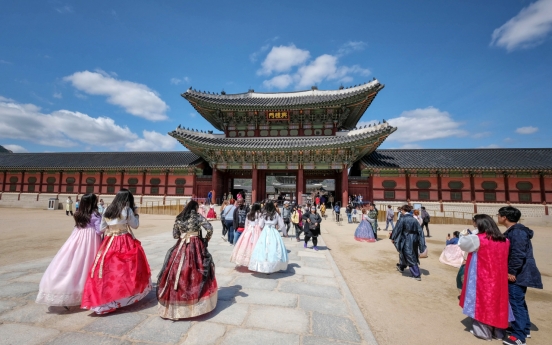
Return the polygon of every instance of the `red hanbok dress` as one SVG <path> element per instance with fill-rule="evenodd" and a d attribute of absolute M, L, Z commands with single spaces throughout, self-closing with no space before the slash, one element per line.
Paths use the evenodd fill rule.
<path fill-rule="evenodd" d="M 123 210 L 119 219 L 110 219 L 102 218 L 101 229 L 105 236 L 88 275 L 84 289 L 81 308 L 92 310 L 98 314 L 103 314 L 111 312 L 117 309 L 137 302 L 146 296 L 152 288 L 150 268 L 141 244 L 133 235 L 130 228 L 138 229 L 139 221 L 131 209 L 128 207 Z"/>
<path fill-rule="evenodd" d="M 201 215 L 194 211 L 185 219 L 177 217 L 173 229 L 173 237 L 179 241 L 167 252 L 165 261 L 158 277 L 157 291 L 158 305 L 158 313 L 163 318 L 174 320 L 195 317 L 210 312 L 216 307 L 218 295 L 218 288 L 215 276 L 215 269 L 212 257 L 208 251 L 206 244 L 212 236 L 213 229 L 210 223 Z M 201 226 L 208 232 L 203 239 Z"/>
<path fill-rule="evenodd" d="M 210 207 L 206 217 L 209 220 L 213 220 L 217 218 L 216 211 L 215 213 L 214 206 L 212 205 L 210 205 Z"/>

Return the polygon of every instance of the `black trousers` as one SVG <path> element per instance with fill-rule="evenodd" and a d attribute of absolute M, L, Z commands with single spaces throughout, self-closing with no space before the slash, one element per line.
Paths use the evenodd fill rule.
<path fill-rule="evenodd" d="M 422 232 L 424 228 L 424 225 L 427 231 L 427 235 L 425 236 L 429 237 L 430 235 L 429 229 L 428 226 L 428 222 L 423 222 L 422 225 Z"/>
<path fill-rule="evenodd" d="M 308 245 L 309 240 L 312 238 L 313 245 L 316 246 L 317 246 L 317 236 L 313 236 L 305 235 L 304 241 L 306 245 L 307 243 Z"/>
<path fill-rule="evenodd" d="M 296 239 L 299 239 L 300 237 L 300 235 L 303 231 L 302 227 L 298 224 L 296 224 L 294 223 L 295 230 L 296 234 L 294 235 L 296 235 Z"/>
<path fill-rule="evenodd" d="M 71 211 L 66 211 L 66 215 L 68 216 L 70 212 L 71 215 L 73 215 L 73 212 Z"/>

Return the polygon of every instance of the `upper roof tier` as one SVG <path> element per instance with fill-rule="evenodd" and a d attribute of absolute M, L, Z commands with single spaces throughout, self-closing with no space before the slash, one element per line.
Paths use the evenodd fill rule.
<path fill-rule="evenodd" d="M 181 95 L 190 102 L 194 108 L 218 130 L 225 130 L 217 113 L 219 111 L 253 111 L 276 110 L 295 110 L 344 107 L 350 109 L 350 115 L 342 125 L 342 129 L 352 129 L 362 116 L 377 94 L 385 86 L 375 79 L 367 83 L 358 86 L 333 90 L 319 90 L 314 87 L 310 90 L 291 92 L 266 93 L 250 91 L 245 93 L 235 94 L 219 94 L 189 89 Z"/>

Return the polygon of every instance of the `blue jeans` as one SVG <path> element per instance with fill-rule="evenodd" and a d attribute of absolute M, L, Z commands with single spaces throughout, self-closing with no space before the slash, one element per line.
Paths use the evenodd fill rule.
<path fill-rule="evenodd" d="M 350 224 L 352 221 L 352 215 L 349 213 L 347 213 L 348 221 Z"/>
<path fill-rule="evenodd" d="M 527 305 L 525 299 L 525 295 L 528 287 L 520 286 L 512 283 L 508 283 L 509 300 L 515 319 L 511 324 L 513 330 L 512 335 L 523 342 L 526 340 L 526 335 L 530 334 L 530 328 L 531 324 L 528 311 Z"/>
<path fill-rule="evenodd" d="M 242 233 L 243 232 L 234 231 L 234 235 L 233 244 L 237 244 L 238 240 Z"/>
<path fill-rule="evenodd" d="M 225 220 L 225 222 L 226 226 L 228 230 L 227 236 L 228 234 L 228 242 L 231 244 L 233 244 L 234 238 L 234 233 L 233 220 Z"/>
<path fill-rule="evenodd" d="M 387 231 L 388 229 L 388 225 L 391 224 L 391 228 L 392 228 L 391 230 L 395 229 L 394 228 L 393 219 L 387 219 L 386 222 L 386 226 L 385 230 Z"/>

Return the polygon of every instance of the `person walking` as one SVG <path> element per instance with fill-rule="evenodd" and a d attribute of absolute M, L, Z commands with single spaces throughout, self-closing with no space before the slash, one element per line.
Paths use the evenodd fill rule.
<path fill-rule="evenodd" d="M 284 201 L 283 206 L 282 213 L 282 217 L 284 221 L 285 226 L 282 230 L 282 233 L 283 237 L 288 237 L 288 233 L 291 223 L 291 208 L 289 204 L 289 201 Z"/>
<path fill-rule="evenodd" d="M 335 214 L 335 219 L 338 224 L 341 221 L 340 216 L 340 212 L 341 208 L 339 202 L 336 202 L 336 203 L 333 209 Z"/>
<path fill-rule="evenodd" d="M 508 255 L 510 243 L 500 231 L 492 218 L 484 214 L 478 214 L 473 217 L 474 226 L 478 228 L 478 235 L 465 235 L 459 245 L 460 249 L 469 252 L 465 267 L 463 286 L 459 304 L 463 309 L 463 313 L 472 319 L 472 327 L 470 331 L 475 337 L 489 341 L 495 338 L 500 339 L 504 337 L 504 329 L 508 326 L 509 318 L 508 291 Z"/>
<path fill-rule="evenodd" d="M 254 203 L 251 207 L 251 209 L 247 216 L 245 223 L 245 229 L 242 235 L 238 239 L 234 247 L 230 260 L 237 265 L 248 266 L 254 248 L 260 235 L 261 231 L 259 224 L 261 213 L 261 207 L 259 203 Z"/>
<path fill-rule="evenodd" d="M 259 227 L 263 229 L 255 246 L 249 262 L 248 269 L 252 271 L 268 274 L 282 270 L 286 270 L 288 265 L 288 254 L 282 238 L 277 230 L 284 228 L 284 223 L 282 217 L 277 213 L 273 202 L 267 202 L 259 222 Z"/>
<path fill-rule="evenodd" d="M 511 322 L 511 333 L 509 337 L 502 342 L 507 345 L 518 345 L 525 344 L 525 340 L 530 337 L 530 331 L 531 323 L 525 298 L 528 287 L 532 288 L 543 289 L 542 277 L 537 267 L 535 259 L 533 255 L 533 250 L 531 241 L 534 236 L 534 231 L 523 225 L 518 222 L 521 217 L 521 212 L 516 208 L 508 206 L 499 209 L 498 214 L 498 223 L 507 228 L 504 235 L 510 242 L 507 270 L 508 274 L 508 290 L 509 300 L 515 320 Z"/>
<path fill-rule="evenodd" d="M 313 246 L 312 248 L 316 251 L 318 251 L 317 242 L 318 244 L 317 238 L 320 234 L 320 224 L 322 220 L 321 216 L 317 212 L 316 206 L 312 206 L 309 215 L 307 219 L 307 223 L 304 242 L 304 248 L 307 248 L 309 240 L 312 238 Z"/>
<path fill-rule="evenodd" d="M 428 225 L 430 221 L 430 216 L 425 207 L 421 207 L 422 228 L 422 231 L 425 226 L 427 232 L 427 236 L 425 237 L 431 237 L 430 234 Z"/>
<path fill-rule="evenodd" d="M 351 203 L 350 203 L 346 206 L 345 211 L 345 212 L 347 216 L 348 223 L 352 223 L 352 212 L 353 208 Z"/>
<path fill-rule="evenodd" d="M 69 213 L 72 217 L 73 215 L 73 199 L 72 201 L 71 196 L 68 196 L 68 197 L 65 203 L 66 203 L 66 216 L 69 216 Z"/>
<path fill-rule="evenodd" d="M 134 237 L 131 228 L 137 229 L 139 225 L 139 218 L 132 193 L 126 189 L 121 189 L 107 208 L 102 218 L 100 229 L 104 234 L 104 240 L 99 249 L 84 288 L 81 308 L 93 310 L 97 315 L 112 312 L 119 308 L 135 303 L 144 298 L 152 288 L 150 267 L 140 242 Z"/>
<path fill-rule="evenodd" d="M 176 218 L 173 228 L 173 238 L 178 240 L 175 244 L 167 253 L 165 261 L 158 277 L 156 294 L 158 301 L 158 313 L 161 318 L 175 320 L 194 317 L 208 313 L 216 307 L 218 295 L 218 287 L 215 275 L 215 267 L 212 256 L 207 250 L 207 246 L 212 236 L 213 230 L 212 226 L 207 219 L 198 213 L 198 202 L 191 200 Z M 202 227 L 207 233 L 203 236 Z"/>
<path fill-rule="evenodd" d="M 408 205 L 401 206 L 401 219 L 396 225 L 392 233 L 391 240 L 399 253 L 399 262 L 396 266 L 398 271 L 402 273 L 408 265 L 413 278 L 421 282 L 421 274 L 418 266 L 419 264 L 419 253 L 425 251 L 426 247 L 424 234 L 419 224 L 410 213 L 412 210 L 412 206 Z"/>
<path fill-rule="evenodd" d="M 355 241 L 366 242 L 376 242 L 375 232 L 373 228 L 366 215 L 366 211 L 364 208 L 362 211 L 361 220 L 355 232 L 354 237 Z"/>
<path fill-rule="evenodd" d="M 235 204 L 234 206 L 235 202 L 234 198 L 229 200 L 229 205 L 225 207 L 225 208 L 221 215 L 221 218 L 224 218 L 225 224 L 227 231 L 227 241 L 231 244 L 233 244 L 234 236 L 234 213 L 236 209 Z"/>
<path fill-rule="evenodd" d="M 368 209 L 367 216 L 368 220 L 371 224 L 373 228 L 376 240 L 377 240 L 378 220 L 377 222 L 378 212 L 375 208 L 375 205 L 371 204 Z"/>
<path fill-rule="evenodd" d="M 212 195 L 212 190 L 210 190 L 207 195 L 206 201 L 206 205 L 210 205 L 212 202 L 211 203 Z"/>
<path fill-rule="evenodd" d="M 100 229 L 101 215 L 98 211 L 96 194 L 85 194 L 81 199 L 81 208 L 74 214 L 75 226 L 70 236 L 52 260 L 41 279 L 36 303 L 52 306 L 61 306 L 67 308 L 71 306 L 80 306 L 82 302 L 82 296 L 87 277 L 101 243 L 101 233 Z"/>
<path fill-rule="evenodd" d="M 390 223 L 391 225 L 391 232 L 394 228 L 393 220 L 394 218 L 394 212 L 391 205 L 388 205 L 388 207 L 386 211 L 386 226 L 385 231 L 388 231 L 388 227 Z"/>
<path fill-rule="evenodd" d="M 101 214 L 103 214 L 105 210 L 105 205 L 103 199 L 100 199 L 98 203 L 98 212 Z"/>
<path fill-rule="evenodd" d="M 227 241 L 226 236 L 228 230 L 226 227 L 225 219 L 223 215 L 224 209 L 229 205 L 229 201 L 224 199 L 220 207 L 219 213 L 221 222 L 222 224 L 222 236 L 221 236 L 224 241 Z"/>
<path fill-rule="evenodd" d="M 249 211 L 248 207 L 246 206 L 243 198 L 237 199 L 237 206 L 235 210 L 234 209 L 233 220 L 234 237 L 233 242 L 234 246 L 245 229 L 245 225 L 247 217 L 247 214 Z"/>

